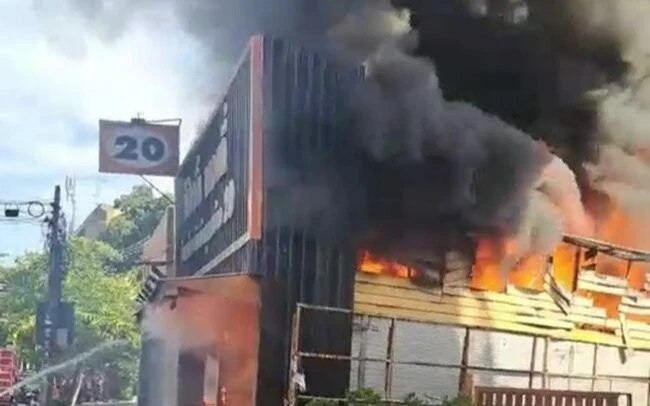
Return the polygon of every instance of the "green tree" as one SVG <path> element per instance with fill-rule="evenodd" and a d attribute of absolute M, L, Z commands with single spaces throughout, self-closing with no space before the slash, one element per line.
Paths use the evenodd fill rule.
<path fill-rule="evenodd" d="M 43 299 L 45 290 L 47 259 L 43 254 L 29 253 L 16 260 L 13 266 L 3 268 L 0 272 L 0 283 L 5 285 L 6 292 L 1 299 L 2 303 L 0 307 L 0 343 L 15 345 L 18 349 L 22 359 L 37 365 L 42 361 L 42 352 L 36 350 L 34 337 L 35 312 L 37 303 Z"/>
<path fill-rule="evenodd" d="M 114 207 L 120 210 L 121 214 L 111 220 L 105 232 L 100 239 L 122 253 L 121 261 L 115 264 L 117 271 L 124 271 L 136 266 L 140 258 L 141 248 L 142 243 L 151 235 L 160 221 L 170 203 L 167 197 L 155 197 L 151 188 L 147 186 L 141 185 L 133 188 L 131 192 L 115 200 Z"/>
<path fill-rule="evenodd" d="M 137 275 L 141 244 L 155 229 L 170 202 L 163 197 L 155 197 L 151 189 L 145 186 L 135 186 L 131 192 L 115 200 L 115 206 L 120 209 L 121 215 L 112 220 L 99 240 L 72 237 L 67 244 L 67 272 L 64 287 L 64 299 L 74 304 L 76 317 L 76 339 L 74 345 L 61 354 L 60 358 L 67 358 L 108 341 L 125 340 L 127 345 L 114 348 L 97 355 L 83 365 L 87 372 L 95 371 L 111 377 L 110 397 L 128 397 L 135 385 L 139 347 L 139 333 L 133 314 L 133 306 L 139 285 Z M 44 299 L 46 280 L 48 272 L 48 258 L 46 253 L 29 253 L 17 259 L 13 265 L 0 270 L 0 283 L 6 285 L 6 292 L 0 300 L 0 345 L 9 344 L 17 347 L 22 358 L 38 369 L 45 361 L 43 352 L 37 348 L 35 341 L 35 311 L 38 303 Z"/>
<path fill-rule="evenodd" d="M 119 252 L 105 243 L 81 238 L 72 238 L 67 245 L 68 263 L 63 299 L 74 304 L 76 319 L 76 339 L 74 345 L 59 354 L 59 358 L 64 359 L 88 350 L 102 343 L 117 340 L 124 340 L 125 344 L 88 361 L 86 367 L 107 370 L 120 382 L 115 391 L 127 396 L 132 388 L 137 370 L 137 361 L 139 336 L 137 327 L 134 322 L 133 305 L 138 287 L 135 270 L 116 274 L 111 271 L 111 266 L 119 256 Z M 0 336 L 5 337 L 6 344 L 17 346 L 20 357 L 38 368 L 45 363 L 44 354 L 35 344 L 35 312 L 38 302 L 43 300 L 48 266 L 47 256 L 43 253 L 30 253 L 18 259 L 14 265 L 5 269 L 0 276 L 0 281 L 6 285 L 6 292 L 0 312 Z"/>
<path fill-rule="evenodd" d="M 76 353 L 85 351 L 101 343 L 116 340 L 125 340 L 127 344 L 104 352 L 85 365 L 87 367 L 113 377 L 109 395 L 113 398 L 130 396 L 134 387 L 137 371 L 139 340 L 139 333 L 134 317 L 134 302 L 138 289 L 137 273 L 135 269 L 117 274 L 113 272 L 112 264 L 120 257 L 119 252 L 104 242 L 90 240 L 83 238 L 73 238 L 69 244 L 70 256 L 64 291 L 65 297 L 75 305 L 77 335 L 74 347 L 67 352 Z"/>

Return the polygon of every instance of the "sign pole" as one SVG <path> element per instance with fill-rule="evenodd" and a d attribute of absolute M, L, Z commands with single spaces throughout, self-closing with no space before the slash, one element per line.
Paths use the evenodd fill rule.
<path fill-rule="evenodd" d="M 167 194 L 162 191 L 154 184 L 150 181 L 143 175 L 139 175 L 141 179 L 145 181 L 150 187 L 156 191 L 166 200 L 172 205 L 176 204 L 175 203 Z"/>

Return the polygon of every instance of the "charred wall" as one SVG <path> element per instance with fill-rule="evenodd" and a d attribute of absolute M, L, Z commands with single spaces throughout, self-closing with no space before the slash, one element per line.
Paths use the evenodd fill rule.
<path fill-rule="evenodd" d="M 364 188 L 355 186 L 361 175 L 354 163 L 354 153 L 346 136 L 347 120 L 346 113 L 351 94 L 362 73 L 358 67 L 347 65 L 325 53 L 317 53 L 290 42 L 267 38 L 264 42 L 264 125 L 266 130 L 264 140 L 264 188 L 263 237 L 255 246 L 258 260 L 256 267 L 262 289 L 258 392 L 258 404 L 279 405 L 286 393 L 289 366 L 292 319 L 298 303 L 351 308 L 356 252 L 344 233 L 356 225 L 352 214 Z M 329 317 L 305 317 L 301 330 L 302 348 L 306 351 L 349 354 L 351 321 L 347 315 Z M 306 361 L 300 369 L 320 378 L 307 381 L 308 393 L 326 396 L 343 396 L 348 386 L 349 363 Z M 347 178 L 336 178 L 344 173 Z"/>
<path fill-rule="evenodd" d="M 258 404 L 269 405 L 281 404 L 281 399 L 285 396 L 289 369 L 292 328 L 292 318 L 296 310 L 296 303 L 302 303 L 351 309 L 353 282 L 356 259 L 354 251 L 325 244 L 303 233 L 286 228 L 278 228 L 266 232 L 261 267 L 267 275 L 260 279 L 262 300 L 260 335 L 260 351 L 258 383 Z M 351 321 L 348 315 L 310 314 L 302 314 L 301 345 L 302 351 L 349 355 L 350 347 Z M 349 364 L 318 360 L 306 360 L 300 367 L 300 371 L 311 377 L 307 382 L 308 394 L 337 397 L 344 395 L 348 384 Z"/>

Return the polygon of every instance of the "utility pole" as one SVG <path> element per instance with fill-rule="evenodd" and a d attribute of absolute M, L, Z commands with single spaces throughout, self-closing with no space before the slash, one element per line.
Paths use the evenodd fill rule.
<path fill-rule="evenodd" d="M 60 186 L 56 185 L 55 190 L 54 199 L 52 203 L 52 214 L 49 223 L 49 269 L 47 298 L 48 304 L 47 309 L 46 334 L 46 346 L 48 363 L 51 363 L 55 356 L 58 348 L 58 332 L 59 324 L 58 315 L 61 302 L 62 292 L 62 285 L 64 273 L 63 266 L 63 256 L 65 232 L 61 223 L 61 191 Z M 49 406 L 52 400 L 53 378 L 49 375 L 45 395 L 45 405 Z"/>

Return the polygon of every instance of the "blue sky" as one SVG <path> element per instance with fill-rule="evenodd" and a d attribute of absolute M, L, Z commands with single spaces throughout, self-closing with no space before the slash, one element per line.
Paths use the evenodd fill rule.
<path fill-rule="evenodd" d="M 198 125 L 208 114 L 213 104 L 215 91 L 205 79 L 215 75 L 214 68 L 204 60 L 202 46 L 179 28 L 171 10 L 161 7 L 132 16 L 120 35 L 108 41 L 102 40 L 95 30 L 63 0 L 32 1 L 24 0 L 0 0 L 0 201 L 50 198 L 55 184 L 63 185 L 66 176 L 76 176 L 77 224 L 99 203 L 108 203 L 141 181 L 135 176 L 99 174 L 97 170 L 98 143 L 97 122 L 100 118 L 127 120 L 138 113 L 149 119 L 182 117 L 181 143 L 183 152 L 195 134 Z M 13 257 L 27 250 L 43 249 L 43 232 L 38 225 L 0 221 L 0 251 Z M 171 190 L 171 179 L 155 179 L 156 183 L 165 190 Z M 65 209 L 70 218 L 71 208 L 67 203 Z"/>

